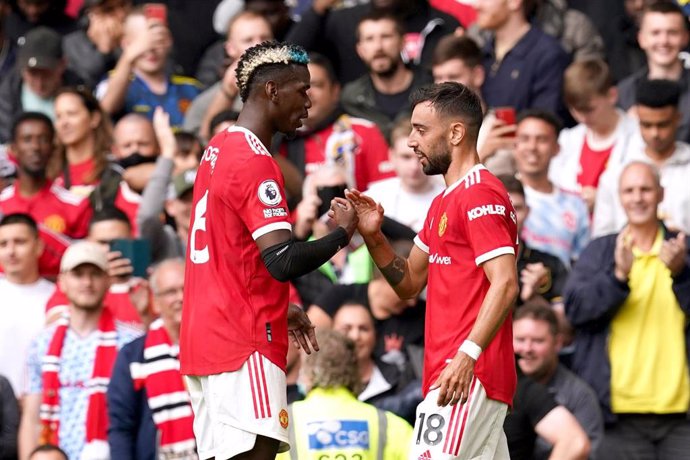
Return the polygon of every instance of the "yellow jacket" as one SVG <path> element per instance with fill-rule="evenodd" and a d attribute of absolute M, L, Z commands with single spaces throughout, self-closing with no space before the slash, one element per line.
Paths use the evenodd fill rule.
<path fill-rule="evenodd" d="M 289 408 L 289 429 L 291 451 L 278 455 L 277 460 L 407 460 L 412 434 L 412 428 L 406 421 L 392 413 L 378 409 L 372 405 L 361 402 L 347 389 L 341 387 L 328 389 L 316 388 L 309 392 L 305 400 L 293 403 Z"/>

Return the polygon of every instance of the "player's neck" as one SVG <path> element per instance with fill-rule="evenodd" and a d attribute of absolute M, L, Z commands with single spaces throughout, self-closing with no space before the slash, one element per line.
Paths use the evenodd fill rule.
<path fill-rule="evenodd" d="M 270 147 L 274 131 L 272 127 L 269 123 L 266 123 L 267 114 L 259 111 L 251 104 L 245 104 L 237 120 L 236 126 L 249 130 L 261 141 L 266 148 Z"/>
<path fill-rule="evenodd" d="M 444 175 L 445 186 L 447 187 L 455 183 L 462 178 L 475 166 L 480 163 L 479 157 L 475 149 L 471 151 L 462 151 L 453 154 L 453 158 L 447 172 Z"/>

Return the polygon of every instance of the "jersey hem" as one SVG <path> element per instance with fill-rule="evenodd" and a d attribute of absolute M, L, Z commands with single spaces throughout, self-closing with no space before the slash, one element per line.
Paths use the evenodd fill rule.
<path fill-rule="evenodd" d="M 515 255 L 515 251 L 513 247 L 500 247 L 493 250 L 487 252 L 475 258 L 475 262 L 477 266 L 478 266 L 485 262 L 489 260 L 497 257 L 501 255 L 510 254 Z"/>
<path fill-rule="evenodd" d="M 286 230 L 291 231 L 293 226 L 288 222 L 274 222 L 261 227 L 254 231 L 252 235 L 253 240 L 256 240 L 262 236 L 273 231 L 278 230 Z"/>
<path fill-rule="evenodd" d="M 425 244 L 418 235 L 414 237 L 414 242 L 416 246 L 418 246 L 421 250 L 427 254 L 429 254 L 429 249 L 428 245 Z"/>

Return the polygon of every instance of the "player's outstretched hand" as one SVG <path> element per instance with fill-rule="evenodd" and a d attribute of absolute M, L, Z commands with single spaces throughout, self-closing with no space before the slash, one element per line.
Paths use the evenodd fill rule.
<path fill-rule="evenodd" d="M 366 236 L 376 234 L 380 229 L 383 222 L 384 210 L 382 206 L 378 204 L 371 198 L 363 194 L 355 189 L 345 191 L 346 198 L 353 204 L 359 219 L 358 230 L 362 236 Z"/>
<path fill-rule="evenodd" d="M 429 388 L 433 390 L 440 387 L 440 391 L 437 401 L 438 406 L 454 405 L 460 402 L 464 404 L 467 400 L 469 396 L 470 387 L 474 372 L 475 361 L 463 352 L 458 352 L 454 358 L 447 364 L 434 384 Z"/>
<path fill-rule="evenodd" d="M 351 238 L 357 228 L 358 222 L 358 215 L 352 203 L 344 198 L 336 197 L 331 202 L 330 210 L 328 212 L 328 216 L 335 221 L 336 224 L 344 228 L 347 232 L 350 238 Z"/>
<path fill-rule="evenodd" d="M 295 346 L 304 350 L 307 354 L 311 354 L 312 350 L 317 352 L 319 349 L 315 333 L 315 327 L 306 314 L 301 308 L 294 304 L 290 303 L 288 307 L 288 333 Z"/>

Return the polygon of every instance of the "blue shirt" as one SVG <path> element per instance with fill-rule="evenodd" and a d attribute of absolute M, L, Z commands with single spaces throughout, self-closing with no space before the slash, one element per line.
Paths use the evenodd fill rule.
<path fill-rule="evenodd" d="M 98 338 L 97 330 L 85 337 L 80 337 L 68 327 L 62 350 L 59 377 L 61 384 L 59 391 L 60 405 L 60 412 L 59 445 L 67 454 L 69 459 L 78 459 L 86 441 L 86 417 L 89 395 L 85 384 L 92 377 Z M 38 394 L 43 392 L 41 365 L 55 331 L 56 324 L 43 330 L 34 340 L 30 348 L 27 361 L 28 375 L 28 394 Z M 116 320 L 117 342 L 118 349 L 142 334 L 141 332 Z"/>
<path fill-rule="evenodd" d="M 522 230 L 522 239 L 530 247 L 556 256 L 563 262 L 566 267 L 570 267 L 572 260 L 576 260 L 589 241 L 590 237 L 589 213 L 586 205 L 579 195 L 556 188 L 549 194 L 542 193 L 525 186 L 525 198 L 530 211 Z"/>
<path fill-rule="evenodd" d="M 157 106 L 161 106 L 170 116 L 170 122 L 173 127 L 182 127 L 184 116 L 193 99 L 201 93 L 201 84 L 196 80 L 192 78 L 174 75 L 169 77 L 166 92 L 162 94 L 155 94 L 139 76 L 133 75 L 128 87 L 122 112 L 126 114 L 134 112 L 142 114 L 152 120 L 154 111 Z M 108 79 L 104 79 L 96 89 L 96 94 L 100 100 L 107 91 Z"/>
<path fill-rule="evenodd" d="M 570 61 L 570 57 L 555 39 L 533 26 L 499 62 L 495 57 L 493 40 L 488 42 L 484 50 L 484 63 L 486 78 L 481 89 L 483 97 L 488 107 L 510 106 L 519 111 L 529 108 L 541 108 L 562 115 L 566 112 L 562 99 L 562 84 L 563 74 Z"/>

